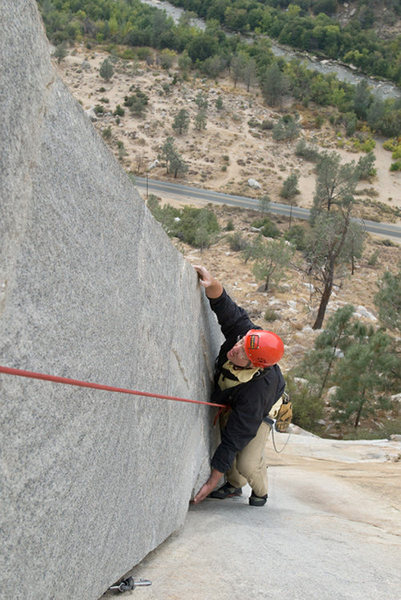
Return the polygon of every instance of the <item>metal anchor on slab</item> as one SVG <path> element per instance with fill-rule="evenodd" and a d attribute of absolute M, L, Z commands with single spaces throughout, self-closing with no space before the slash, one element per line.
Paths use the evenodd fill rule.
<path fill-rule="evenodd" d="M 109 588 L 110 591 L 118 591 L 122 593 L 128 591 L 134 590 L 137 587 L 143 587 L 152 585 L 151 581 L 143 579 L 136 580 L 132 577 L 128 577 L 128 578 L 122 581 L 118 584 L 114 585 Z"/>

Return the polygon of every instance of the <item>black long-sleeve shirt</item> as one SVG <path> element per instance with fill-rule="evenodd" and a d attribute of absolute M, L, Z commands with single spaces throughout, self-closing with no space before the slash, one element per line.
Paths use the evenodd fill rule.
<path fill-rule="evenodd" d="M 261 329 L 250 320 L 246 311 L 235 303 L 224 290 L 221 296 L 216 299 L 209 299 L 211 307 L 218 319 L 225 341 L 221 347 L 216 363 L 215 386 L 212 396 L 212 402 L 229 405 L 232 410 L 221 436 L 221 442 L 214 454 L 211 463 L 212 467 L 221 472 L 226 472 L 231 466 L 237 453 L 243 449 L 255 436 L 263 420 L 268 414 L 272 407 L 284 391 L 285 383 L 280 369 L 278 365 L 263 369 L 249 381 L 222 391 L 217 383 L 223 364 L 227 361 L 226 354 L 235 344 L 239 336 L 243 336 L 251 329 Z"/>

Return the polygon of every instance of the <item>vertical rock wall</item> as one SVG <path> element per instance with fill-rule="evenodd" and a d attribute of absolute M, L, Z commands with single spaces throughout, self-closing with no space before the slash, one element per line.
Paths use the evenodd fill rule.
<path fill-rule="evenodd" d="M 218 339 L 216 324 L 197 286 L 196 277 L 147 210 L 131 182 L 99 138 L 81 108 L 54 74 L 44 31 L 34 0 L 0 0 L 0 364 L 8 366 L 134 389 L 207 400 Z M 191 494 L 208 472 L 211 446 L 210 422 L 213 412 L 209 407 L 116 394 L 0 375 L 1 476 L 0 587 L 4 598 L 73 600 L 95 599 L 183 523 Z"/>

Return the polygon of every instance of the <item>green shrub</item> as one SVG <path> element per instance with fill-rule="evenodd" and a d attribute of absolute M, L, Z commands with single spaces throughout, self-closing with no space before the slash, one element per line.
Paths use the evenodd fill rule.
<path fill-rule="evenodd" d="M 264 119 L 260 125 L 260 129 L 263 130 L 272 130 L 274 126 L 274 121 L 268 119 Z"/>
<path fill-rule="evenodd" d="M 306 249 L 305 233 L 305 229 L 300 225 L 295 225 L 285 232 L 284 237 L 285 240 L 291 242 L 295 246 L 297 250 L 302 251 Z"/>
<path fill-rule="evenodd" d="M 145 47 L 140 47 L 136 48 L 136 54 L 139 60 L 143 61 L 147 60 L 150 56 L 153 56 L 153 52 L 151 48 L 147 47 L 143 46 Z"/>
<path fill-rule="evenodd" d="M 114 70 L 112 65 L 109 59 L 107 57 L 102 63 L 100 67 L 99 72 L 100 76 L 107 81 L 109 81 L 112 77 L 114 73 Z"/>
<path fill-rule="evenodd" d="M 379 251 L 376 249 L 372 254 L 368 260 L 368 265 L 370 266 L 374 266 L 378 263 L 377 262 L 379 255 Z"/>
<path fill-rule="evenodd" d="M 398 145 L 395 149 L 392 154 L 392 158 L 395 160 L 400 159 L 401 157 L 401 145 Z"/>
<path fill-rule="evenodd" d="M 376 144 L 375 140 L 374 139 L 369 137 L 361 144 L 361 150 L 364 152 L 368 153 L 372 151 L 375 148 Z"/>
<path fill-rule="evenodd" d="M 396 138 L 392 138 L 387 140 L 383 143 L 383 148 L 390 151 L 395 151 L 398 145 L 398 141 Z"/>
<path fill-rule="evenodd" d="M 201 248 L 205 248 L 210 246 L 220 229 L 215 214 L 211 210 L 204 208 L 199 208 L 185 206 L 180 212 L 180 222 L 175 222 L 176 226 L 173 229 L 172 234 L 187 243 L 195 247 Z"/>
<path fill-rule="evenodd" d="M 126 96 L 124 99 L 124 105 L 130 108 L 131 113 L 137 116 L 142 116 L 147 107 L 149 99 L 147 95 L 138 88 L 134 88 L 135 92 L 132 96 Z M 130 91 L 133 91 L 133 86 L 131 86 Z"/>
<path fill-rule="evenodd" d="M 272 308 L 268 308 L 265 312 L 264 317 L 265 320 L 269 322 L 272 322 L 278 319 L 279 317 L 279 316 Z"/>
<path fill-rule="evenodd" d="M 317 148 L 306 143 L 305 139 L 301 139 L 297 144 L 295 152 L 296 155 L 301 157 L 308 161 L 315 162 L 319 159 L 319 152 Z"/>
<path fill-rule="evenodd" d="M 229 245 L 229 246 L 231 250 L 237 252 L 242 251 L 246 249 L 248 245 L 248 241 L 244 238 L 242 236 L 239 232 L 235 232 L 235 233 L 227 237 Z"/>
<path fill-rule="evenodd" d="M 155 195 L 150 195 L 147 204 L 154 217 L 160 222 L 166 232 L 169 236 L 176 237 L 186 243 L 198 248 L 205 248 L 210 246 L 220 229 L 215 214 L 210 210 L 206 208 L 197 208 L 190 206 L 186 206 L 182 209 L 175 208 L 167 204 L 162 207 L 159 199 Z"/>
<path fill-rule="evenodd" d="M 226 231 L 233 231 L 234 229 L 234 224 L 232 220 L 233 219 L 230 219 L 227 224 L 225 228 Z"/>
<path fill-rule="evenodd" d="M 271 221 L 269 217 L 265 217 L 252 223 L 253 227 L 260 229 L 263 236 L 271 238 L 278 238 L 281 234 L 279 230 L 275 224 Z"/>
<path fill-rule="evenodd" d="M 102 131 L 102 135 L 104 139 L 109 140 L 111 138 L 112 134 L 111 127 L 109 126 Z"/>
<path fill-rule="evenodd" d="M 123 108 L 118 104 L 115 109 L 113 114 L 114 116 L 118 116 L 120 117 L 124 116 L 125 112 Z"/>
<path fill-rule="evenodd" d="M 136 56 L 134 50 L 131 48 L 124 48 L 123 50 L 118 52 L 118 54 L 122 59 L 127 60 L 133 60 L 135 57 Z"/>
<path fill-rule="evenodd" d="M 324 401 L 320 398 L 312 393 L 307 384 L 303 385 L 295 382 L 291 376 L 287 375 L 286 380 L 287 388 L 293 407 L 293 423 L 313 433 L 319 433 L 321 428 L 318 423 L 323 415 Z"/>
<path fill-rule="evenodd" d="M 104 107 L 100 105 L 96 105 L 94 108 L 94 112 L 98 115 L 103 115 L 105 111 L 104 112 Z"/>
<path fill-rule="evenodd" d="M 248 121 L 248 126 L 252 128 L 255 128 L 259 126 L 259 121 L 253 117 Z"/>
<path fill-rule="evenodd" d="M 272 133 L 274 141 L 285 141 L 295 139 L 299 134 L 300 126 L 299 122 L 290 115 L 284 115 L 273 127 Z"/>
<path fill-rule="evenodd" d="M 392 163 L 390 167 L 390 171 L 394 172 L 395 171 L 400 171 L 401 169 L 401 160 L 399 160 L 394 163 Z"/>

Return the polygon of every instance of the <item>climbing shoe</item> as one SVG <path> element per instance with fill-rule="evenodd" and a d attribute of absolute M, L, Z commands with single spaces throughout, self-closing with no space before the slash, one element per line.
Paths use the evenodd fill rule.
<path fill-rule="evenodd" d="M 267 500 L 268 495 L 267 494 L 263 496 L 257 496 L 252 490 L 252 494 L 249 498 L 249 503 L 251 506 L 255 506 L 260 507 L 265 505 Z"/>
<path fill-rule="evenodd" d="M 237 496 L 242 496 L 242 488 L 236 488 L 227 482 L 222 486 L 218 489 L 210 493 L 209 497 L 213 498 L 222 499 Z"/>

